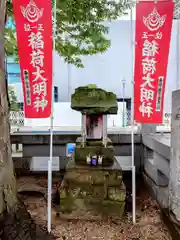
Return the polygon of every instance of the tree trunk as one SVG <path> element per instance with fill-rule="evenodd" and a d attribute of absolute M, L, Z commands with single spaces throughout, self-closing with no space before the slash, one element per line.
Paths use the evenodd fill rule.
<path fill-rule="evenodd" d="M 13 165 L 11 151 L 10 135 L 9 114 L 8 109 L 7 90 L 7 86 L 5 78 L 4 69 L 4 41 L 3 34 L 6 16 L 6 0 L 0 0 L 0 239 L 5 240 L 38 240 L 42 240 L 53 239 L 48 234 L 37 226 L 32 220 L 23 203 L 18 200 L 16 188 L 16 182 Z"/>
<path fill-rule="evenodd" d="M 3 33 L 5 20 L 6 6 L 6 0 L 0 0 L 0 214 L 5 211 L 9 212 L 16 211 L 17 204 L 16 189 L 16 181 L 15 181 L 13 165 L 11 154 L 10 134 L 9 119 L 8 104 L 7 97 L 7 93 L 6 84 L 4 76 L 4 44 Z"/>

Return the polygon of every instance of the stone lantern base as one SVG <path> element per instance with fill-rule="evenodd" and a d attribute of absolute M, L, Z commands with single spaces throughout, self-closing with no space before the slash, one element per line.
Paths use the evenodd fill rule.
<path fill-rule="evenodd" d="M 124 212 L 126 192 L 125 187 L 122 180 L 122 171 L 116 159 L 114 159 L 114 164 L 111 166 L 96 166 L 94 167 L 86 165 L 77 165 L 72 157 L 72 159 L 68 165 L 63 181 L 59 190 L 60 196 L 60 213 L 71 216 L 72 215 L 76 218 L 80 218 L 88 215 L 89 217 L 98 218 L 106 216 L 111 216 L 122 217 Z"/>

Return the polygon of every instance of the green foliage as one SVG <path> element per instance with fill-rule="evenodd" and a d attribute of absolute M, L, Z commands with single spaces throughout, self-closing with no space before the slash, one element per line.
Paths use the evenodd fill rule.
<path fill-rule="evenodd" d="M 56 44 L 55 46 L 58 53 L 64 58 L 67 63 L 74 64 L 78 67 L 83 67 L 81 56 L 86 55 L 91 55 L 105 52 L 110 46 L 110 40 L 107 39 L 108 27 L 103 25 L 103 21 L 108 21 L 116 19 L 120 16 L 124 14 L 126 10 L 133 6 L 131 0 L 64 0 L 56 0 L 56 25 Z M 10 32 L 10 30 L 6 33 L 5 31 L 6 49 L 7 54 L 17 54 L 16 47 L 14 38 L 15 34 Z M 9 16 L 13 16 L 12 9 L 11 0 L 8 0 L 7 3 L 8 12 Z M 52 0 L 52 4 L 55 9 L 55 0 Z"/>
<path fill-rule="evenodd" d="M 10 105 L 10 109 L 8 110 L 13 111 L 19 111 L 20 109 L 19 104 L 18 104 L 16 95 L 14 90 L 13 87 L 9 85 L 8 88 L 9 99 Z"/>
<path fill-rule="evenodd" d="M 5 51 L 7 56 L 16 56 L 18 55 L 17 46 L 17 42 L 15 32 L 14 30 L 7 28 L 4 30 L 5 44 Z"/>
<path fill-rule="evenodd" d="M 97 88 L 97 85 L 95 84 L 88 84 L 87 87 L 91 89 L 92 88 Z"/>

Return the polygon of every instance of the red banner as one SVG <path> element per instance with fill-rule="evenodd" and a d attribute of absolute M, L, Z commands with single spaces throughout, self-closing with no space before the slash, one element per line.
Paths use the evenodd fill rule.
<path fill-rule="evenodd" d="M 24 96 L 24 109 L 26 118 L 46 118 L 50 117 L 51 113 L 52 105 L 52 11 L 51 0 L 13 0 L 14 17 L 15 19 L 17 33 L 18 49 L 20 61 L 21 76 Z"/>
<path fill-rule="evenodd" d="M 153 1 L 140 1 L 136 6 L 136 34 L 135 61 L 134 84 L 134 120 L 139 123 L 143 123 L 156 124 L 162 123 L 163 117 L 164 99 L 164 95 L 166 79 L 168 59 L 170 44 L 171 33 L 174 4 L 172 1 L 157 1 L 157 4 Z"/>

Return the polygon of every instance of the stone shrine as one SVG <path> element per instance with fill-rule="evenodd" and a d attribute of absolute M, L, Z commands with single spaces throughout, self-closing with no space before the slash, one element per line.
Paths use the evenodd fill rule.
<path fill-rule="evenodd" d="M 60 210 L 61 214 L 71 214 L 76 216 L 77 218 L 85 216 L 91 217 L 114 216 L 121 217 L 124 211 L 126 191 L 122 179 L 122 170 L 114 155 L 114 148 L 111 141 L 107 136 L 107 114 L 117 114 L 118 107 L 117 104 L 116 96 L 113 92 L 108 92 L 93 85 L 86 86 L 77 88 L 71 97 L 71 108 L 77 111 L 80 111 L 82 115 L 82 126 L 81 137 L 78 137 L 76 141 L 75 151 L 67 166 L 65 175 L 60 188 Z"/>

